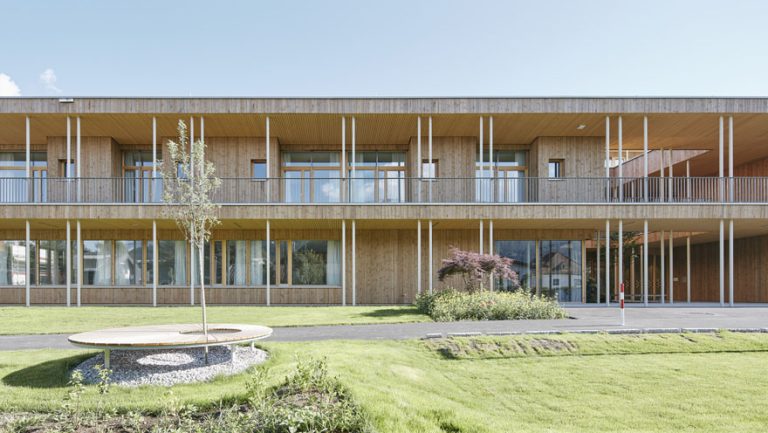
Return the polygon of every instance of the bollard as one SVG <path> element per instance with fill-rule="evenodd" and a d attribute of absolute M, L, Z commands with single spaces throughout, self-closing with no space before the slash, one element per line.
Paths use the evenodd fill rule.
<path fill-rule="evenodd" d="M 625 326 L 625 300 L 624 287 L 624 283 L 620 283 L 620 291 L 619 295 L 620 307 L 621 322 L 621 326 Z"/>

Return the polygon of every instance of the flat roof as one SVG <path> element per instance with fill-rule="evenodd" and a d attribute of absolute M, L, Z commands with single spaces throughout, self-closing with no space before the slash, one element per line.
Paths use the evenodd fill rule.
<path fill-rule="evenodd" d="M 56 97 L 0 97 L 0 114 L 204 114 L 263 114 L 267 113 L 306 114 L 527 114 L 587 113 L 598 114 L 713 113 L 736 114 L 742 113 L 759 114 L 768 113 L 768 97 L 312 97 L 91 97 L 60 96 Z"/>

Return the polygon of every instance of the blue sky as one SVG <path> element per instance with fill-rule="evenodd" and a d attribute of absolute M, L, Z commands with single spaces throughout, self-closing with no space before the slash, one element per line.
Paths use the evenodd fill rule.
<path fill-rule="evenodd" d="M 412 0 L 348 1 L 172 1 L 162 0 L 88 1 L 0 0 L 0 95 L 45 96 L 569 96 L 629 96 L 633 95 L 704 96 L 768 96 L 768 1 L 707 0 L 569 1 Z"/>

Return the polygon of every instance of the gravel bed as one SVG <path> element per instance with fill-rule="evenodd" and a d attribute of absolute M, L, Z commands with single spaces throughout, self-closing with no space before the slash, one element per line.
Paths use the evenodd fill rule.
<path fill-rule="evenodd" d="M 229 347 L 217 346 L 209 348 L 209 362 L 207 366 L 204 361 L 204 352 L 202 348 L 195 349 L 135 350 L 125 351 L 113 350 L 110 357 L 111 369 L 110 383 L 121 386 L 134 387 L 145 385 L 155 385 L 168 386 L 176 384 L 208 381 L 219 375 L 233 375 L 244 371 L 249 367 L 264 362 L 267 358 L 267 353 L 263 350 L 237 346 L 234 350 L 234 357 Z M 98 373 L 94 368 L 97 364 L 104 365 L 104 357 L 102 353 L 84 361 L 74 369 L 82 372 L 85 384 L 99 383 Z"/>

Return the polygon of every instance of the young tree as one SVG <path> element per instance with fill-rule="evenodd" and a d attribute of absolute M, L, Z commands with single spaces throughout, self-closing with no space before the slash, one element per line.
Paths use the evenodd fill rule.
<path fill-rule="evenodd" d="M 202 311 L 203 332 L 208 342 L 208 330 L 204 278 L 204 243 L 210 239 L 212 228 L 220 223 L 217 216 L 220 206 L 212 202 L 211 195 L 221 186 L 221 180 L 215 176 L 215 169 L 212 163 L 205 160 L 205 140 L 188 141 L 186 124 L 180 120 L 178 124 L 178 141 L 168 141 L 166 154 L 160 167 L 163 180 L 162 190 L 166 216 L 173 218 L 180 229 L 193 247 L 192 255 L 197 250 L 198 255 L 200 294 L 200 303 Z M 208 350 L 206 346 L 205 359 L 207 364 Z M 192 149 L 187 153 L 188 146 Z"/>
<path fill-rule="evenodd" d="M 516 288 L 520 287 L 517 273 L 511 269 L 512 264 L 512 260 L 498 255 L 486 254 L 481 254 L 476 252 L 464 251 L 452 246 L 450 250 L 451 256 L 447 259 L 443 259 L 441 268 L 437 271 L 440 282 L 453 275 L 459 275 L 463 278 L 465 289 L 471 292 L 483 288 L 482 283 L 487 276 L 494 278 L 501 278 L 507 280 L 512 288 Z"/>

